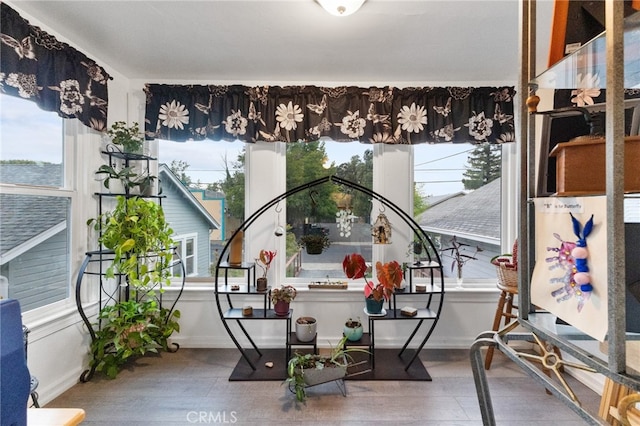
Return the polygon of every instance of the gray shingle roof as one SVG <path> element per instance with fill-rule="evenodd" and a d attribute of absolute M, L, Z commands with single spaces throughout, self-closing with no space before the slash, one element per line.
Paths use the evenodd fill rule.
<path fill-rule="evenodd" d="M 7 194 L 0 194 L 0 221 L 2 228 L 0 235 L 0 254 L 4 254 L 57 225 L 65 221 L 68 210 L 68 199 L 59 197 Z M 0 164 L 0 180 L 4 183 L 10 183 L 31 185 L 62 186 L 62 165 L 58 164 Z"/>
<path fill-rule="evenodd" d="M 447 230 L 449 235 L 461 233 L 496 238 L 500 235 L 501 208 L 500 203 L 501 192 L 500 179 L 496 179 L 488 184 L 463 196 L 457 196 L 435 204 L 418 217 L 417 222 L 424 230 Z"/>
<path fill-rule="evenodd" d="M 63 169 L 61 164 L 0 164 L 0 181 L 4 183 L 51 186 L 58 187 L 63 186 Z"/>
<path fill-rule="evenodd" d="M 59 197 L 6 194 L 0 194 L 0 222 L 2 226 L 2 232 L 0 232 L 0 254 L 4 254 L 8 251 L 15 248 L 29 240 L 36 237 L 44 232 L 65 221 L 68 208 L 68 199 Z"/>

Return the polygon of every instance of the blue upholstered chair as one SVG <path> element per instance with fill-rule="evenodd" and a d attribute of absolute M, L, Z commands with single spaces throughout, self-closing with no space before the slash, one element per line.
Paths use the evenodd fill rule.
<path fill-rule="evenodd" d="M 0 417 L 2 425 L 17 426 L 27 425 L 27 407 L 30 390 L 30 374 L 26 362 L 24 347 L 24 339 L 20 306 L 18 300 L 8 299 L 0 299 Z"/>

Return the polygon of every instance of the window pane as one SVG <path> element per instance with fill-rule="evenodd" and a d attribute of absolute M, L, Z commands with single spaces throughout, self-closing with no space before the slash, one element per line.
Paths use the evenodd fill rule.
<path fill-rule="evenodd" d="M 7 95 L 0 95 L 0 151 L 2 156 L 0 160 L 0 183 L 7 183 L 59 187 L 63 187 L 63 120 L 54 113 L 40 110 L 34 102 Z"/>
<path fill-rule="evenodd" d="M 370 197 L 350 188 L 344 188 L 331 183 L 326 183 L 306 191 L 302 191 L 287 198 L 287 277 L 300 277 L 314 280 L 345 279 L 341 264 L 345 254 L 356 252 L 360 253 L 371 262 L 372 248 L 371 227 L 370 223 L 371 203 Z M 329 141 L 301 144 L 287 144 L 287 190 L 327 175 L 332 174 L 372 189 L 373 155 L 371 147 L 360 143 L 340 143 Z M 314 246 L 325 238 L 331 244 L 319 254 L 309 254 L 315 252 Z M 304 244 L 304 248 L 300 249 L 298 244 Z"/>
<path fill-rule="evenodd" d="M 415 197 L 414 212 L 420 225 L 431 237 L 435 244 L 439 246 L 445 277 L 455 278 L 457 274 L 457 259 L 461 260 L 463 278 L 496 278 L 495 268 L 490 262 L 491 258 L 500 254 L 501 189 L 500 185 L 501 163 L 501 145 L 441 144 L 422 144 L 414 146 L 414 178 L 416 190 L 420 195 Z"/>
<path fill-rule="evenodd" d="M 26 311 L 65 299 L 69 296 L 70 275 L 68 258 L 69 248 L 70 199 L 61 197 L 5 194 L 0 194 L 0 274 L 8 280 L 8 297 L 20 300 L 22 310 Z"/>
<path fill-rule="evenodd" d="M 244 220 L 244 158 L 245 148 L 243 142 L 190 141 L 182 143 L 161 140 L 158 144 L 160 168 L 160 177 L 164 199 L 162 203 L 166 218 L 176 235 L 196 235 L 190 239 L 185 241 L 186 249 L 183 255 L 197 255 L 197 259 L 184 259 L 188 275 L 204 277 L 211 276 L 211 265 L 217 263 L 217 256 L 226 243 L 226 240 Z M 185 188 L 193 197 L 186 197 L 182 194 Z"/>

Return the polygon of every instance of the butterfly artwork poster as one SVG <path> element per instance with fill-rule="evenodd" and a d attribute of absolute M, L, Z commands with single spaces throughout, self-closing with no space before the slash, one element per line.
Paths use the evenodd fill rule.
<path fill-rule="evenodd" d="M 607 334 L 608 322 L 607 269 L 606 236 L 606 199 L 603 195 L 591 197 L 548 197 L 535 199 L 535 265 L 531 282 L 531 303 L 547 311 L 598 341 L 604 341 Z"/>

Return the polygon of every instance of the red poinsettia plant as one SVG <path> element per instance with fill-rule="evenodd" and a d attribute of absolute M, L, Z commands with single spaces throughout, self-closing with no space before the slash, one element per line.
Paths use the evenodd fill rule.
<path fill-rule="evenodd" d="M 256 261 L 263 271 L 263 277 L 266 278 L 269 269 L 271 264 L 277 253 L 277 251 L 270 251 L 262 249 L 259 254 L 259 256 Z"/>
<path fill-rule="evenodd" d="M 367 270 L 367 266 L 364 257 L 356 252 L 345 256 L 343 263 L 343 269 L 346 275 L 350 279 L 355 279 L 364 278 L 366 283 L 364 289 L 365 298 L 372 298 L 377 301 L 388 300 L 396 288 L 401 288 L 403 274 L 401 265 L 396 261 L 392 261 L 385 263 L 378 261 L 376 264 L 376 275 L 379 283 L 375 284 L 371 281 L 367 280 L 365 276 Z"/>

